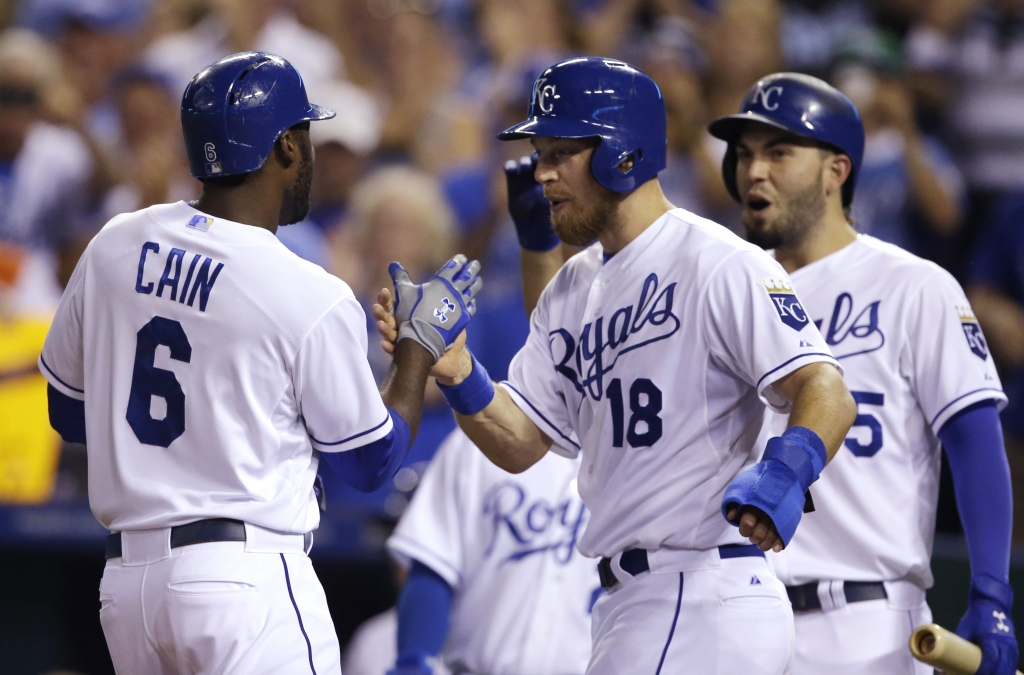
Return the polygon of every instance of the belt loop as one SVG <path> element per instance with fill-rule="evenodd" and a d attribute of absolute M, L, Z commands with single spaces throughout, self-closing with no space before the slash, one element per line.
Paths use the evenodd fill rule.
<path fill-rule="evenodd" d="M 845 592 L 845 584 L 843 580 L 822 580 L 818 582 L 817 593 L 821 608 L 823 612 L 828 612 L 837 610 L 846 607 L 847 603 Z"/>

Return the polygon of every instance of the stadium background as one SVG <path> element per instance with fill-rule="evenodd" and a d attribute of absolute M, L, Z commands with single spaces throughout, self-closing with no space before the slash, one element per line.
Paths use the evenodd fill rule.
<path fill-rule="evenodd" d="M 966 287 L 1012 400 L 1003 417 L 1015 489 L 1024 484 L 1024 0 L 25 0 L 0 2 L 0 675 L 68 671 L 93 675 L 112 672 L 97 616 L 104 530 L 88 511 L 85 447 L 62 444 L 46 423 L 45 384 L 34 368 L 50 315 L 78 256 L 92 234 L 114 214 L 197 195 L 198 183 L 189 177 L 180 135 L 178 104 L 186 82 L 204 65 L 235 50 L 266 49 L 290 59 L 305 77 L 311 100 L 338 110 L 338 119 L 312 127 L 317 159 L 309 220 L 279 232 L 288 247 L 346 280 L 367 305 L 377 288 L 389 284 L 385 265 L 400 259 L 416 278 L 432 270 L 457 250 L 485 260 L 486 285 L 469 335 L 474 351 L 498 379 L 528 331 L 519 290 L 518 245 L 504 208 L 502 161 L 530 152 L 527 144 L 494 142 L 494 133 L 523 117 L 534 77 L 543 67 L 574 53 L 620 57 L 645 69 L 662 86 L 669 112 L 669 167 L 660 177 L 671 202 L 739 230 L 738 213 L 719 176 L 723 146 L 703 131 L 708 119 L 737 110 L 743 94 L 758 77 L 786 68 L 827 78 L 854 99 L 863 114 L 869 141 L 852 213 L 860 230 L 899 244 L 950 269 Z M 357 624 L 393 604 L 397 590 L 382 545 L 439 441 L 455 426 L 442 398 L 430 387 L 428 412 L 406 467 L 377 494 L 359 495 L 326 470 L 328 508 L 312 554 L 344 646 Z M 938 621 L 953 628 L 964 607 L 969 568 L 948 474 L 944 472 L 934 563 L 937 582 L 929 598 Z M 1024 549 L 1015 548 L 1011 582 L 1024 589 Z M 371 338 L 371 360 L 378 375 L 386 370 L 386 358 Z M 1024 519 L 1018 506 L 1014 543 L 1024 546 Z"/>

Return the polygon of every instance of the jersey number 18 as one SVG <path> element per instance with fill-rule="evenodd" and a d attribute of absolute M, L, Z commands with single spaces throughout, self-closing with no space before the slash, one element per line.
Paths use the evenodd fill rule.
<path fill-rule="evenodd" d="M 611 408 L 613 427 L 613 447 L 623 447 L 624 436 L 631 447 L 649 447 L 660 439 L 663 432 L 662 421 L 658 414 L 662 409 L 662 392 L 651 380 L 644 378 L 635 380 L 629 390 L 629 405 L 631 413 L 627 427 L 625 423 L 624 402 L 621 380 L 615 377 L 607 386 L 607 395 Z M 646 426 L 642 432 L 637 428 L 641 422 Z"/>

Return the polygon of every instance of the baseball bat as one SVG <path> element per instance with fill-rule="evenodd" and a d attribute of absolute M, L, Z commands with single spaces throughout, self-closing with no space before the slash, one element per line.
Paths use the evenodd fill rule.
<path fill-rule="evenodd" d="M 918 660 L 942 671 L 947 675 L 975 675 L 981 663 L 982 653 L 978 646 L 968 641 L 936 624 L 932 623 L 919 626 L 911 634 L 909 647 L 913 656 Z M 1017 675 L 1022 675 L 1018 669 Z"/>

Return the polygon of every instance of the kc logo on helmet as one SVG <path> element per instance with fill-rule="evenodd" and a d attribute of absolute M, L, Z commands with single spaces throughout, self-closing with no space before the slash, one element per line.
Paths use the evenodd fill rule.
<path fill-rule="evenodd" d="M 802 330 L 809 322 L 808 317 L 794 290 L 789 282 L 784 280 L 767 278 L 758 281 L 764 287 L 783 323 L 797 331 Z"/>
<path fill-rule="evenodd" d="M 535 84 L 533 96 L 537 106 L 542 113 L 550 113 L 553 109 L 553 101 L 559 97 L 556 93 L 556 86 L 546 84 L 547 78 L 538 78 Z"/>
<path fill-rule="evenodd" d="M 779 108 L 779 103 L 778 97 L 781 97 L 784 88 L 780 85 L 766 87 L 763 83 L 759 83 L 752 102 L 757 103 L 767 111 L 773 111 Z M 772 97 L 773 95 L 777 96 L 773 101 Z"/>

